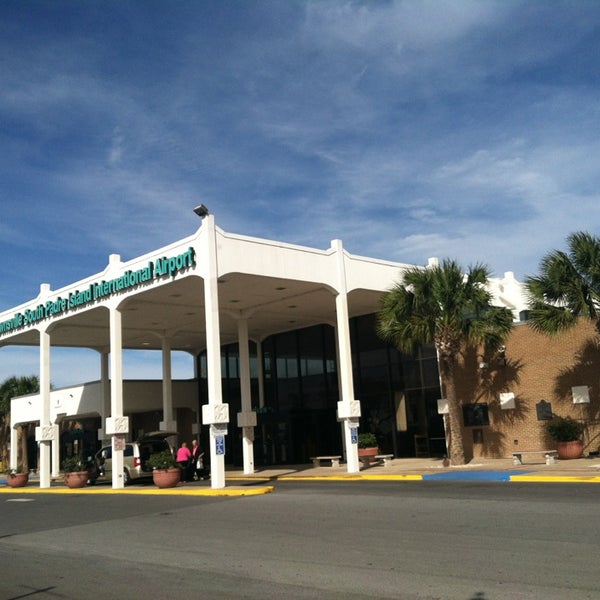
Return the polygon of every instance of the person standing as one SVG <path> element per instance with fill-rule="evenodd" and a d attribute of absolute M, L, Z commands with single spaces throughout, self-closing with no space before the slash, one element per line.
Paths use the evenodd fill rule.
<path fill-rule="evenodd" d="M 196 439 L 194 439 L 192 443 L 192 455 L 191 466 L 192 480 L 194 473 L 197 480 L 203 480 L 205 471 L 204 466 L 204 452 Z"/>
<path fill-rule="evenodd" d="M 182 471 L 182 475 L 181 476 L 183 481 L 188 481 L 188 476 L 192 455 L 190 450 L 188 447 L 186 442 L 182 442 L 182 443 L 177 452 L 176 461 L 180 467 Z"/>

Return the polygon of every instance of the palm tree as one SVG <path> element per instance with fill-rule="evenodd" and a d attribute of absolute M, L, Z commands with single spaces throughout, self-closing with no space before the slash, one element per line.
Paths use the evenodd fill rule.
<path fill-rule="evenodd" d="M 458 465 L 466 463 L 462 433 L 461 404 L 457 396 L 455 376 L 460 354 L 469 347 L 484 345 L 487 350 L 497 350 L 512 329 L 513 317 L 510 309 L 491 306 L 491 295 L 485 286 L 490 276 L 487 267 L 480 265 L 471 266 L 466 274 L 455 261 L 446 259 L 442 264 L 426 268 L 412 267 L 405 272 L 401 281 L 383 296 L 378 316 L 377 331 L 382 338 L 393 344 L 401 351 L 412 352 L 418 344 L 434 343 L 437 350 L 441 379 L 449 409 L 449 452 L 451 463 Z"/>
<path fill-rule="evenodd" d="M 32 375 L 30 376 L 13 376 L 5 380 L 0 386 L 0 459 L 5 466 L 8 462 L 9 455 L 8 448 L 10 437 L 10 400 L 15 397 L 38 392 L 39 390 L 39 380 L 37 376 Z M 21 449 L 24 467 L 26 467 L 26 440 L 21 429 Z"/>
<path fill-rule="evenodd" d="M 600 334 L 600 238 L 585 232 L 574 232 L 567 237 L 568 252 L 556 250 L 551 252 L 543 258 L 540 264 L 540 275 L 526 278 L 525 285 L 530 297 L 529 302 L 531 311 L 530 316 L 532 325 L 536 330 L 551 335 L 561 333 L 574 325 L 580 317 L 585 317 L 596 323 L 596 329 Z"/>

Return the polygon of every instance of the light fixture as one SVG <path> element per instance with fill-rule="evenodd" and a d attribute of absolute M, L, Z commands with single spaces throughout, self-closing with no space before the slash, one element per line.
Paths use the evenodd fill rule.
<path fill-rule="evenodd" d="M 192 210 L 201 218 L 202 218 L 206 217 L 209 213 L 208 209 L 205 205 L 201 204 L 197 206 Z"/>

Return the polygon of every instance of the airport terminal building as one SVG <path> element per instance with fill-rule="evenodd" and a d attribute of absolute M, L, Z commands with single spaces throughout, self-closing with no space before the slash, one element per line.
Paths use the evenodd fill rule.
<path fill-rule="evenodd" d="M 23 345 L 40 347 L 40 394 L 13 400 L 11 414 L 11 464 L 17 461 L 17 427 L 29 426 L 42 487 L 47 487 L 74 443 L 94 449 L 110 440 L 113 448 L 113 487 L 121 488 L 124 444 L 154 430 L 174 431 L 182 441 L 198 436 L 210 455 L 212 487 L 225 486 L 225 465 L 242 466 L 248 474 L 261 465 L 308 463 L 314 455 L 342 455 L 349 473 L 358 472 L 357 432 L 370 431 L 377 435 L 382 452 L 396 456 L 445 455 L 446 446 L 443 409 L 435 349 L 424 346 L 412 355 L 402 354 L 375 336 L 375 317 L 381 295 L 399 280 L 409 265 L 352 255 L 336 239 L 324 250 L 227 233 L 215 225 L 214 216 L 201 208 L 202 224 L 194 235 L 124 263 L 118 255 L 111 255 L 105 270 L 56 291 L 42 283 L 38 297 L 0 315 L 0 346 Z M 53 347 L 89 348 L 98 351 L 101 379 L 67 389 L 51 390 L 50 356 Z M 162 370 L 155 381 L 128 381 L 123 378 L 123 350 L 155 350 L 162 353 Z M 510 272 L 504 278 L 489 281 L 496 302 L 512 309 L 517 322 L 525 309 L 521 287 Z M 196 377 L 185 381 L 171 379 L 172 352 L 183 351 L 194 357 Z"/>

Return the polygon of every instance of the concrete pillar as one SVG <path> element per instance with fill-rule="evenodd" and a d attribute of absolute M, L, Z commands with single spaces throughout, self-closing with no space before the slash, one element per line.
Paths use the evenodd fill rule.
<path fill-rule="evenodd" d="M 40 331 L 40 373 L 39 377 L 41 410 L 40 419 L 40 426 L 36 428 L 36 439 L 39 443 L 40 453 L 40 466 L 39 470 L 40 480 L 40 488 L 49 488 L 51 484 L 51 459 L 52 443 L 58 443 L 58 427 L 50 423 L 50 335 L 46 328 Z"/>
<path fill-rule="evenodd" d="M 252 411 L 251 400 L 250 358 L 249 353 L 248 324 L 246 319 L 242 318 L 237 321 L 238 327 L 238 336 L 240 367 L 241 411 L 237 416 L 238 426 L 242 428 L 243 461 L 244 473 L 249 474 L 254 473 L 254 450 L 253 446 L 254 438 L 254 428 L 257 422 L 256 413 Z"/>
<path fill-rule="evenodd" d="M 18 431 L 16 427 L 11 424 L 10 435 L 10 460 L 9 469 L 17 469 L 18 463 Z"/>
<path fill-rule="evenodd" d="M 202 249 L 204 268 L 204 298 L 205 304 L 208 404 L 202 407 L 203 424 L 211 426 L 209 430 L 211 470 L 211 487 L 215 489 L 225 488 L 225 438 L 229 421 L 229 406 L 222 401 L 222 385 L 219 308 L 218 291 L 218 264 L 215 223 L 213 215 L 206 215 L 203 219 L 201 234 Z"/>
<path fill-rule="evenodd" d="M 111 306 L 109 310 L 110 336 L 110 377 L 111 399 L 111 416 L 106 419 L 106 433 L 112 437 L 112 489 L 123 489 L 125 484 L 123 473 L 124 469 L 124 452 L 127 434 L 129 433 L 129 419 L 123 415 L 123 385 L 122 316 L 120 311 L 115 307 Z"/>
<path fill-rule="evenodd" d="M 177 431 L 177 423 L 174 416 L 172 393 L 172 362 L 170 340 L 166 337 L 162 337 L 162 396 L 163 418 L 159 425 L 160 429 L 164 431 Z"/>
<path fill-rule="evenodd" d="M 257 342 L 257 366 L 258 388 L 258 405 L 260 409 L 264 409 L 265 405 L 265 396 L 264 373 L 263 355 L 262 348 L 262 342 Z M 262 443 L 262 447 L 260 449 L 262 462 L 266 461 L 267 453 L 266 428 L 264 424 L 263 424 L 260 431 Z"/>
<path fill-rule="evenodd" d="M 109 370 L 109 353 L 103 351 L 100 356 L 101 366 L 102 405 L 101 414 L 101 426 L 98 432 L 98 438 L 102 445 L 106 444 L 110 438 L 106 433 L 105 426 L 106 420 L 110 415 L 110 393 Z"/>
<path fill-rule="evenodd" d="M 341 399 L 338 403 L 338 420 L 343 421 L 343 438 L 346 452 L 347 470 L 349 474 L 359 472 L 360 468 L 358 457 L 357 430 L 360 413 L 360 402 L 354 399 L 354 392 L 349 323 L 349 314 L 347 298 L 347 288 L 343 248 L 340 240 L 333 240 L 332 247 L 336 250 L 338 285 L 337 283 L 336 310 L 336 340 L 337 344 L 340 390 Z"/>

